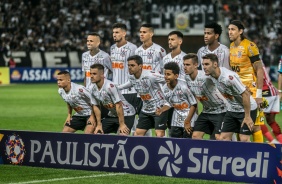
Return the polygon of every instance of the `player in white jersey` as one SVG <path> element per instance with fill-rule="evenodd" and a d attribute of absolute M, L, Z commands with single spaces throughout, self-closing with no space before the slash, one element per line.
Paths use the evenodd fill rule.
<path fill-rule="evenodd" d="M 196 53 L 190 53 L 183 57 L 184 66 L 186 77 L 185 79 L 190 90 L 194 95 L 203 105 L 203 109 L 196 121 L 193 130 L 192 139 L 203 139 L 204 133 L 211 135 L 209 139 L 219 139 L 220 133 L 220 127 L 223 121 L 226 111 L 227 107 L 226 105 L 227 101 L 225 99 L 218 90 L 212 81 L 202 70 L 198 70 L 198 58 Z"/>
<path fill-rule="evenodd" d="M 167 119 L 167 111 L 163 113 L 159 116 L 155 114 L 157 108 L 160 108 L 167 103 L 165 99 L 164 95 L 161 89 L 161 85 L 165 83 L 164 76 L 158 73 L 154 73 L 153 71 L 144 70 L 142 64 L 143 64 L 141 56 L 135 55 L 128 58 L 128 64 L 130 76 L 128 82 L 119 86 L 119 89 L 125 89 L 130 87 L 134 87 L 137 92 L 140 96 L 143 102 L 143 105 L 140 113 L 135 135 L 139 136 L 143 136 L 149 129 L 154 128 L 158 137 L 163 137 L 165 134 Z"/>
<path fill-rule="evenodd" d="M 68 115 L 64 125 L 63 132 L 74 132 L 78 130 L 84 130 L 86 134 L 87 133 L 90 134 L 94 132 L 94 129 L 96 125 L 96 123 L 92 109 L 92 105 L 93 106 L 97 105 L 97 103 L 91 96 L 90 92 L 84 86 L 71 82 L 71 80 L 70 75 L 68 71 L 62 71 L 57 74 L 57 80 L 58 88 L 59 86 L 58 92 L 63 99 L 67 104 L 68 110 Z M 76 112 L 73 116 L 72 112 L 73 108 Z"/>
<path fill-rule="evenodd" d="M 97 120 L 97 126 L 94 133 L 99 133 L 99 132 L 107 134 L 110 133 L 116 133 L 118 130 L 120 135 L 129 135 L 134 122 L 135 114 L 135 110 L 133 106 L 127 102 L 121 93 L 113 82 L 107 79 L 104 79 L 104 66 L 98 63 L 91 65 L 90 69 L 91 81 L 93 84 L 93 88 L 91 89 L 91 93 L 97 101 L 101 103 L 104 107 L 108 109 L 109 111 L 108 115 L 101 121 L 101 117 L 95 113 Z"/>
<path fill-rule="evenodd" d="M 172 51 L 166 55 L 163 59 L 163 61 L 164 65 L 169 62 L 173 62 L 177 63 L 180 69 L 179 78 L 184 79 L 185 79 L 185 73 L 183 63 L 183 57 L 187 54 L 180 49 L 182 48 L 180 48 L 183 41 L 183 34 L 179 31 L 173 31 L 168 34 L 168 41 L 169 49 Z"/>
<path fill-rule="evenodd" d="M 202 65 L 206 75 L 210 75 L 210 77 L 217 86 L 219 90 L 227 100 L 229 105 L 223 122 L 221 128 L 220 140 L 231 140 L 233 133 L 239 133 L 240 141 L 246 142 L 250 142 L 250 136 L 253 132 L 254 122 L 256 120 L 257 110 L 257 105 L 255 99 L 251 96 L 249 91 L 246 87 L 241 81 L 238 74 L 223 67 L 218 67 L 218 57 L 214 54 L 208 54 L 203 57 Z"/>
<path fill-rule="evenodd" d="M 219 67 L 224 67 L 228 69 L 230 69 L 229 58 L 229 48 L 226 46 L 218 42 L 220 36 L 222 32 L 222 27 L 218 24 L 214 22 L 205 25 L 204 34 L 204 41 L 206 45 L 206 46 L 201 47 L 198 51 L 197 56 L 198 54 L 199 64 L 199 68 L 201 68 L 202 58 L 204 56 L 207 54 L 212 53 L 217 55 L 219 59 Z"/>
<path fill-rule="evenodd" d="M 141 56 L 143 60 L 143 69 L 160 73 L 164 72 L 163 71 L 163 58 L 166 54 L 166 51 L 159 45 L 155 43 L 153 43 L 152 38 L 154 34 L 154 30 L 151 24 L 142 24 L 139 32 L 140 34 L 140 40 L 143 44 L 138 48 L 136 49 L 135 54 Z"/>
<path fill-rule="evenodd" d="M 95 33 L 92 33 L 88 34 L 87 39 L 87 45 L 88 51 L 87 51 L 82 54 L 82 70 L 85 73 L 84 84 L 87 88 L 91 88 L 90 68 L 91 65 L 97 63 L 98 63 L 102 64 L 105 68 L 105 74 L 104 74 L 106 78 L 109 78 L 109 74 L 112 73 L 112 65 L 109 54 L 99 49 L 101 38 L 99 34 L 94 32 Z"/>
<path fill-rule="evenodd" d="M 264 81 L 263 82 L 262 95 L 268 102 L 268 107 L 263 109 L 267 124 L 272 128 L 272 131 L 275 136 L 275 138 L 273 138 L 272 134 L 269 132 L 267 127 L 265 124 L 261 125 L 260 124 L 263 135 L 267 138 L 268 142 L 277 143 L 279 142 L 282 143 L 282 138 L 281 129 L 279 125 L 276 121 L 275 118 L 276 114 L 279 114 L 280 110 L 279 96 L 278 91 L 274 86 L 272 83 L 270 78 L 264 66 L 263 65 L 264 77 L 263 76 Z M 259 120 L 264 121 L 264 117 Z"/>
<path fill-rule="evenodd" d="M 173 107 L 174 107 L 173 113 L 171 121 L 171 137 L 182 138 L 192 138 L 192 127 L 194 127 L 194 123 L 197 118 L 196 109 L 197 111 L 197 102 L 195 98 L 189 89 L 185 81 L 180 79 L 178 80 L 180 69 L 177 63 L 173 62 L 170 62 L 164 65 L 164 71 L 166 83 L 162 88 L 165 96 L 165 98 L 169 105 L 165 105 L 161 108 L 157 108 L 156 114 L 159 115 L 163 112 Z"/>

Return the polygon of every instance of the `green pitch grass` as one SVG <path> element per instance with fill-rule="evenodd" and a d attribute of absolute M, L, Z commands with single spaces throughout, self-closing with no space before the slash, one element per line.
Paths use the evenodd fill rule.
<path fill-rule="evenodd" d="M 58 93 L 58 89 L 56 84 L 17 84 L 19 85 L 0 86 L 0 129 L 20 130 L 41 131 L 61 132 L 67 115 L 67 107 L 65 102 L 61 98 Z M 137 183 L 185 183 L 206 184 L 219 183 L 226 184 L 231 182 L 208 181 L 204 180 L 196 180 L 180 178 L 175 178 L 151 176 L 128 174 L 116 175 L 117 173 L 72 170 L 32 167 L 8 165 L 0 165 L 0 183 L 17 183 L 21 182 L 30 183 L 72 183 L 113 183 L 118 184 L 139 182 Z M 282 126 L 282 116 L 281 114 L 276 117 L 276 121 Z"/>

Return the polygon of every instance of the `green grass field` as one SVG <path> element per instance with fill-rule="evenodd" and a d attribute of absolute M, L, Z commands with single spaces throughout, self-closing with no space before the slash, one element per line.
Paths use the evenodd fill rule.
<path fill-rule="evenodd" d="M 27 84 L 23 85 L 17 84 L 19 85 L 0 86 L 0 129 L 20 130 L 41 131 L 61 132 L 65 120 L 67 115 L 67 108 L 65 102 L 62 100 L 57 91 L 58 89 L 56 84 Z M 126 174 L 122 174 L 102 172 L 71 170 L 62 169 L 40 168 L 22 166 L 6 165 L 0 165 L 0 183 L 52 183 L 81 183 L 113 183 L 117 184 L 130 183 L 176 183 L 188 183 L 203 184 L 222 183 L 226 184 L 231 182 L 208 181 L 204 180 L 196 180 L 180 178 L 175 178 Z M 282 127 L 282 116 L 281 114 L 277 116 L 276 120 Z"/>

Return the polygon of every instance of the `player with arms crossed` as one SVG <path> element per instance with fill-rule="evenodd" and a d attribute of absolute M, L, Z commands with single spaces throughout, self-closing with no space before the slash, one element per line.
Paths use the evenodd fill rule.
<path fill-rule="evenodd" d="M 222 27 L 218 24 L 216 22 L 212 22 L 205 25 L 204 32 L 204 41 L 206 45 L 206 46 L 201 47 L 198 51 L 197 55 L 199 60 L 199 68 L 201 68 L 202 58 L 204 56 L 207 54 L 211 53 L 216 54 L 219 59 L 219 65 L 220 67 L 224 67 L 228 69 L 230 69 L 229 58 L 229 48 L 219 42 L 219 39 L 222 32 Z"/>
<path fill-rule="evenodd" d="M 90 69 L 91 81 L 93 84 L 93 88 L 91 89 L 91 93 L 97 101 L 101 103 L 105 108 L 109 110 L 108 114 L 101 123 L 101 117 L 99 112 L 95 108 L 95 113 L 97 121 L 97 126 L 94 133 L 106 133 L 104 134 L 112 133 L 116 133 L 118 130 L 120 135 L 129 135 L 135 118 L 135 110 L 133 106 L 126 101 L 121 93 L 117 88 L 114 83 L 107 79 L 104 79 L 104 66 L 98 63 L 91 65 Z"/>
<path fill-rule="evenodd" d="M 221 129 L 220 140 L 231 140 L 233 133 L 239 133 L 240 141 L 245 142 L 250 142 L 250 136 L 252 133 L 254 125 L 254 121 L 256 120 L 257 110 L 257 106 L 256 102 L 251 95 L 236 73 L 229 70 L 223 67 L 218 67 L 218 57 L 214 54 L 208 54 L 203 57 L 202 65 L 206 75 L 210 75 L 210 77 L 217 86 L 218 90 L 223 94 L 229 103 L 226 114 L 222 123 Z"/>
<path fill-rule="evenodd" d="M 105 68 L 105 77 L 108 78 L 110 73 L 112 73 L 112 65 L 109 54 L 99 49 L 100 41 L 101 43 L 101 38 L 99 34 L 94 32 L 87 35 L 87 45 L 88 51 L 84 52 L 82 55 L 82 71 L 84 71 L 85 75 L 84 82 L 84 86 L 86 86 L 88 88 L 92 88 L 91 83 L 90 70 L 90 66 L 95 63 L 99 63 L 103 65 Z"/>
<path fill-rule="evenodd" d="M 194 95 L 203 105 L 203 109 L 196 121 L 193 130 L 192 139 L 203 139 L 204 133 L 211 135 L 209 139 L 219 139 L 220 133 L 220 127 L 222 123 L 227 109 L 226 104 L 227 103 L 225 99 L 218 90 L 211 79 L 205 75 L 204 71 L 198 69 L 198 58 L 196 53 L 190 53 L 183 57 L 184 63 L 184 67 L 186 75 L 185 79 L 190 90 Z"/>
<path fill-rule="evenodd" d="M 140 40 L 143 44 L 135 51 L 135 54 L 140 56 L 142 58 L 143 62 L 143 69 L 160 73 L 164 72 L 163 71 L 163 58 L 166 54 L 166 51 L 159 45 L 155 43 L 153 43 L 152 38 L 154 34 L 154 30 L 151 24 L 142 24 L 139 32 L 140 34 Z"/>
<path fill-rule="evenodd" d="M 88 134 L 93 134 L 96 124 L 96 123 L 92 109 L 92 105 L 93 106 L 97 105 L 97 103 L 91 96 L 90 92 L 84 86 L 71 82 L 71 78 L 68 71 L 60 71 L 57 75 L 58 92 L 63 99 L 67 103 L 68 111 L 68 115 L 64 125 L 63 132 L 67 132 L 72 133 L 78 130 L 84 130 Z M 76 112 L 73 116 L 72 114 L 73 108 Z"/>
<path fill-rule="evenodd" d="M 172 118 L 171 127 L 171 137 L 182 138 L 192 138 L 192 127 L 194 127 L 194 123 L 197 118 L 196 109 L 197 111 L 197 102 L 195 98 L 189 89 L 185 81 L 183 80 L 178 80 L 180 69 L 177 63 L 173 62 L 170 62 L 164 65 L 165 72 L 164 70 L 166 83 L 162 88 L 165 96 L 165 98 L 169 105 L 165 105 L 161 108 L 157 108 L 156 114 L 159 115 L 172 107 L 174 107 Z"/>
<path fill-rule="evenodd" d="M 233 20 L 228 27 L 229 33 L 229 37 L 232 42 L 230 45 L 230 65 L 232 70 L 237 73 L 240 79 L 245 86 L 250 90 L 251 94 L 256 101 L 258 105 L 258 111 L 260 108 L 262 101 L 263 74 L 263 65 L 260 59 L 259 54 L 259 50 L 256 44 L 245 38 L 243 34 L 244 30 L 244 26 L 241 22 L 237 20 Z M 261 121 L 256 121 L 254 128 L 253 134 L 253 138 L 254 142 L 258 142 L 263 143 L 263 137 L 260 125 L 265 123 Z M 259 120 L 262 117 L 258 117 Z"/>
<path fill-rule="evenodd" d="M 143 102 L 143 105 L 140 113 L 138 122 L 135 133 L 134 135 L 139 136 L 144 136 L 146 132 L 152 128 L 155 128 L 156 136 L 163 137 L 165 134 L 167 119 L 167 111 L 158 116 L 155 113 L 158 107 L 159 109 L 166 104 L 165 98 L 163 93 L 161 89 L 161 84 L 164 84 L 165 82 L 163 75 L 146 70 L 142 69 L 143 62 L 141 56 L 135 55 L 128 58 L 128 64 L 130 76 L 128 82 L 119 86 L 119 89 L 125 89 L 130 87 L 134 87 L 137 92 L 140 96 Z"/>

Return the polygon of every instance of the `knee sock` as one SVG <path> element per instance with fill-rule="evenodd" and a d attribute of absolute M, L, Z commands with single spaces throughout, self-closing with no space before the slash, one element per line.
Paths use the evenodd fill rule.
<path fill-rule="evenodd" d="M 274 139 L 272 135 L 269 131 L 266 125 L 260 125 L 261 129 L 262 132 L 264 136 L 269 142 L 273 141 L 273 139 Z"/>
<path fill-rule="evenodd" d="M 253 142 L 259 143 L 263 143 L 263 135 L 261 130 L 258 131 L 253 133 Z"/>
<path fill-rule="evenodd" d="M 277 122 L 276 121 L 272 121 L 274 122 L 269 123 L 269 125 L 272 129 L 274 135 L 276 136 L 280 134 L 281 134 L 281 129 Z"/>

